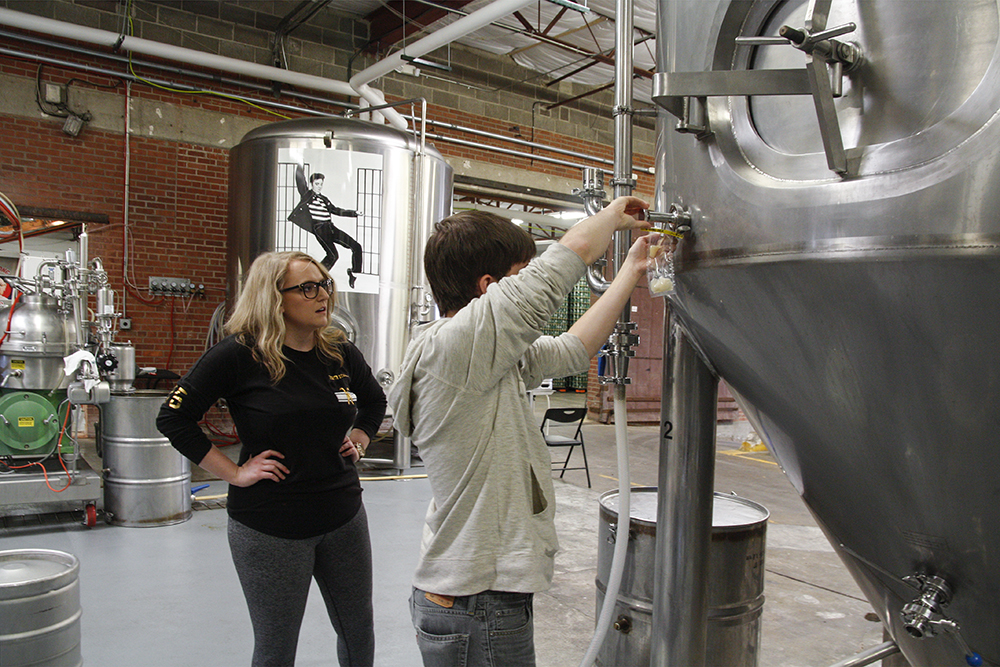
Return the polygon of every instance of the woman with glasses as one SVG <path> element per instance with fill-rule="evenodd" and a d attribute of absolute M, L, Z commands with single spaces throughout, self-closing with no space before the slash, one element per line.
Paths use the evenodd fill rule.
<path fill-rule="evenodd" d="M 338 638 L 337 651 L 341 666 L 373 665 L 374 649 L 371 548 L 356 463 L 382 423 L 387 400 L 359 350 L 340 331 L 329 326 L 337 290 L 325 268 L 306 253 L 274 252 L 260 255 L 250 267 L 244 287 L 225 329 L 228 336 L 207 352 L 178 383 L 160 410 L 156 426 L 184 456 L 228 482 L 229 544 L 250 613 L 255 639 L 252 666 L 292 666 L 310 582 L 315 577 Z M 224 398 L 243 444 L 236 464 L 212 445 L 197 423 L 218 399 Z"/>

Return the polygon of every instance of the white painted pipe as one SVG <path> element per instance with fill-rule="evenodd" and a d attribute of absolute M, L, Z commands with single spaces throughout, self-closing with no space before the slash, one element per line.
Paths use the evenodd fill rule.
<path fill-rule="evenodd" d="M 269 81 L 279 82 L 340 95 L 354 96 L 359 93 L 348 83 L 223 56 L 202 52 L 135 37 L 125 36 L 120 47 L 124 50 L 232 73 L 245 75 Z M 0 24 L 53 36 L 100 45 L 112 48 L 121 37 L 118 33 L 85 27 L 10 10 L 0 7 Z M 382 95 L 373 89 L 369 94 Z"/>
<path fill-rule="evenodd" d="M 562 230 L 567 230 L 578 222 L 580 218 L 566 219 L 548 215 L 502 208 L 488 205 L 462 202 L 455 205 L 456 212 L 463 210 L 474 210 L 492 213 L 509 220 L 521 220 L 527 223 L 546 226 Z"/>
<path fill-rule="evenodd" d="M 331 93 L 352 96 L 357 95 L 373 106 L 385 105 L 386 101 L 382 93 L 368 85 L 372 81 L 398 68 L 403 64 L 402 55 L 418 57 L 450 43 L 498 19 L 533 3 L 536 0 L 498 0 L 492 4 L 462 18 L 358 73 L 348 82 L 338 81 L 227 57 L 193 50 L 129 36 L 122 38 L 119 34 L 0 8 L 0 24 L 50 35 L 114 48 L 121 38 L 120 49 L 180 62 Z M 408 129 L 407 121 L 391 107 L 377 111 L 398 129 Z"/>
<path fill-rule="evenodd" d="M 395 70 L 405 63 L 403 56 L 417 58 L 448 44 L 480 28 L 529 5 L 534 4 L 536 0 L 499 0 L 478 10 L 411 44 L 354 75 L 349 81 L 353 89 L 375 106 L 383 103 L 370 96 L 367 84 Z M 405 120 L 392 109 L 379 110 L 395 125 L 394 115 L 405 125 Z"/>

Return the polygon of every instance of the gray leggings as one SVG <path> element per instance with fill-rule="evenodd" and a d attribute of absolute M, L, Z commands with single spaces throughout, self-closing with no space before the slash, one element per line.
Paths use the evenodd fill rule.
<path fill-rule="evenodd" d="M 288 539 L 269 536 L 229 519 L 228 535 L 232 556 L 249 609 L 254 632 L 253 667 L 289 667 L 294 664 L 298 637 L 312 577 L 316 579 L 337 636 L 337 654 L 341 667 L 371 667 L 374 659 L 374 644 L 372 590 L 372 559 L 366 514 L 363 505 L 348 523 L 327 534 L 305 539 Z"/>

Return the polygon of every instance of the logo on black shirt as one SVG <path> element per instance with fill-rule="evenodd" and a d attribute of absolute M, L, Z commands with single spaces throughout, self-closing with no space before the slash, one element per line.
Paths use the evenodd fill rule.
<path fill-rule="evenodd" d="M 187 393 L 185 389 L 178 385 L 171 391 L 166 400 L 167 407 L 174 410 L 180 409 L 184 397 Z"/>

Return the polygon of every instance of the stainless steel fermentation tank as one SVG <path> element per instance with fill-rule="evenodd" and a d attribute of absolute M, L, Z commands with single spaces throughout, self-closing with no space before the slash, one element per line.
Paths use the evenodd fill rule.
<path fill-rule="evenodd" d="M 662 106 L 657 157 L 657 208 L 690 216 L 692 231 L 680 246 L 672 305 L 695 344 L 730 387 L 913 667 L 964 665 L 966 653 L 976 652 L 990 665 L 1000 664 L 1000 462 L 996 455 L 1000 396 L 1000 14 L 996 0 L 950 2 L 660 0 L 660 53 L 653 98 Z"/>
<path fill-rule="evenodd" d="M 422 252 L 432 224 L 451 213 L 453 171 L 438 151 L 416 135 L 384 125 L 348 118 L 316 118 L 279 122 L 250 131 L 231 152 L 228 245 L 228 270 L 229 300 L 235 300 L 243 274 L 255 257 L 264 252 L 279 249 L 304 249 L 305 237 L 295 235 L 286 218 L 298 200 L 293 178 L 296 166 L 326 174 L 325 194 L 337 180 L 356 179 L 357 186 L 349 201 L 335 201 L 338 207 L 362 211 L 361 218 L 333 218 L 340 227 L 355 226 L 360 237 L 363 225 L 365 237 L 356 239 L 364 248 L 364 268 L 354 289 L 338 279 L 338 310 L 334 315 L 334 323 L 344 328 L 365 356 L 379 382 L 388 390 L 398 373 L 412 324 L 434 319 L 434 303 L 423 273 Z M 409 445 L 398 441 L 392 464 L 401 468 L 409 466 Z M 351 263 L 351 252 L 341 247 L 338 265 Z"/>

